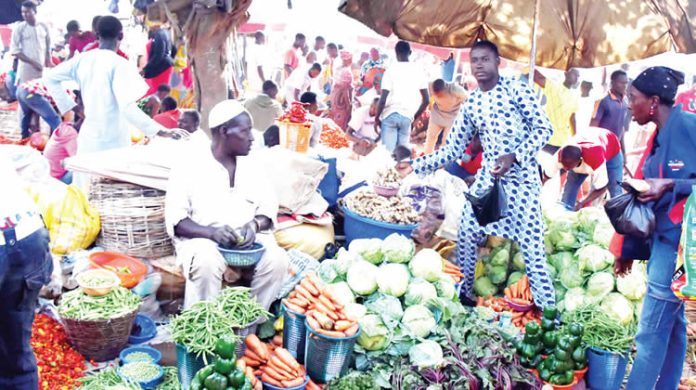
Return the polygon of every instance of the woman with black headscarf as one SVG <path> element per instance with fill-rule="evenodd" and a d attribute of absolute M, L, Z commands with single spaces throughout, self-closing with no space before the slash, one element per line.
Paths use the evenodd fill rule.
<path fill-rule="evenodd" d="M 615 267 L 618 276 L 630 271 L 632 259 L 647 259 L 648 290 L 643 303 L 636 339 L 637 353 L 626 388 L 631 390 L 676 389 L 679 383 L 685 358 L 687 343 L 684 304 L 673 293 L 670 287 L 675 265 L 680 236 L 685 201 L 696 182 L 696 115 L 683 112 L 680 106 L 673 107 L 678 86 L 684 82 L 684 74 L 666 67 L 652 67 L 641 73 L 633 82 L 629 92 L 629 99 L 634 120 L 641 125 L 651 122 L 657 126 L 649 141 L 635 176 L 646 181 L 650 186 L 649 190 L 640 194 L 638 200 L 649 205 L 655 213 L 656 227 L 652 236 L 647 243 L 625 236 L 623 242 L 615 239 L 611 248 L 618 257 Z"/>
<path fill-rule="evenodd" d="M 173 54 L 175 54 L 175 50 L 172 44 L 169 34 L 166 30 L 160 28 L 153 32 L 152 38 L 147 45 L 147 55 L 148 53 L 147 63 L 143 70 L 143 76 L 149 86 L 149 90 L 145 96 L 149 96 L 155 93 L 160 85 L 169 85 L 173 68 Z"/>

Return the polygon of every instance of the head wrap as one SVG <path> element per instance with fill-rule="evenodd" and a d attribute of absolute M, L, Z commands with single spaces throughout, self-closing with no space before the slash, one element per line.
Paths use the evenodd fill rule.
<path fill-rule="evenodd" d="M 208 118 L 208 125 L 211 129 L 219 126 L 227 122 L 243 113 L 249 113 L 240 102 L 236 100 L 224 100 L 213 107 L 210 112 Z"/>
<path fill-rule="evenodd" d="M 642 72 L 632 83 L 632 86 L 647 96 L 658 96 L 663 102 L 673 102 L 679 85 L 683 84 L 684 80 L 684 73 L 675 70 L 667 67 L 658 66 L 656 67 L 651 67 Z"/>

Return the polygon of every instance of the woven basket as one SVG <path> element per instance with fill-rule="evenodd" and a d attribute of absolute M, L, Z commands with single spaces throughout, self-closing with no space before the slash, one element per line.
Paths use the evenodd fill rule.
<path fill-rule="evenodd" d="M 138 310 L 137 309 L 123 316 L 102 321 L 92 321 L 72 319 L 61 317 L 61 321 L 64 325 L 70 344 L 80 353 L 88 359 L 99 362 L 111 360 L 119 356 L 120 351 L 128 344 L 128 340 L 134 320 Z"/>
<path fill-rule="evenodd" d="M 9 105 L 0 106 L 0 134 L 6 138 L 12 141 L 17 141 L 21 140 L 21 131 L 18 118 L 17 106 L 13 104 L 7 104 Z"/>
<path fill-rule="evenodd" d="M 126 254 L 130 256 L 144 258 L 159 258 L 172 255 L 174 250 L 171 240 L 166 230 L 164 212 L 165 192 L 133 184 L 115 181 L 103 178 L 98 178 L 93 180 L 90 190 L 90 203 L 99 211 L 101 219 L 101 232 L 97 240 L 97 244 L 107 250 Z"/>

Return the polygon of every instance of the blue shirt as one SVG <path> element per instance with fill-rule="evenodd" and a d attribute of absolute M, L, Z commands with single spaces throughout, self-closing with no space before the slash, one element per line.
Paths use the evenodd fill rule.
<path fill-rule="evenodd" d="M 627 103 L 624 97 L 620 98 L 610 92 L 605 97 L 596 103 L 593 119 L 598 121 L 596 125 L 598 127 L 606 129 L 612 132 L 621 140 L 623 136 L 625 120 L 628 109 Z"/>

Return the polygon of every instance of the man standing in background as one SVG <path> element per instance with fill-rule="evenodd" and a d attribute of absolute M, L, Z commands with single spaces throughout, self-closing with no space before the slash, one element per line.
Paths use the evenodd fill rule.
<path fill-rule="evenodd" d="M 254 35 L 256 41 L 249 48 L 246 55 L 246 69 L 247 79 L 249 84 L 248 87 L 251 92 L 256 93 L 261 92 L 263 84 L 266 80 L 267 76 L 264 67 L 266 66 L 268 58 L 268 54 L 266 46 L 266 41 L 264 33 L 258 30 Z"/>
<path fill-rule="evenodd" d="M 595 110 L 590 125 L 594 127 L 598 127 L 606 129 L 612 132 L 620 139 L 622 154 L 625 154 L 625 150 L 624 139 L 625 121 L 628 110 L 628 104 L 626 96 L 626 90 L 628 82 L 628 78 L 626 72 L 622 70 L 616 70 L 611 75 L 610 91 L 606 96 L 595 104 Z"/>
<path fill-rule="evenodd" d="M 315 62 L 319 62 L 317 63 L 323 64 L 327 57 L 326 50 L 326 42 L 323 36 L 316 36 L 315 41 L 312 51 L 315 52 L 316 58 Z"/>
<path fill-rule="evenodd" d="M 576 132 L 576 121 L 575 114 L 578 108 L 578 98 L 573 89 L 577 86 L 579 75 L 578 69 L 571 69 L 565 73 L 565 78 L 564 83 L 560 84 L 544 76 L 539 72 L 535 70 L 534 81 L 540 88 L 546 99 L 545 110 L 552 125 L 553 130 L 553 134 L 547 145 L 543 149 L 546 153 L 553 154 L 571 138 Z"/>
<path fill-rule="evenodd" d="M 467 95 L 466 90 L 462 87 L 455 83 L 446 82 L 442 79 L 436 79 L 430 87 L 430 91 L 434 99 L 434 102 L 427 131 L 424 152 L 426 154 L 432 153 L 435 149 L 440 134 L 442 134 L 442 144 L 444 144 L 448 134 L 459 112 L 461 105 L 466 101 Z"/>
<path fill-rule="evenodd" d="M 285 53 L 284 60 L 284 78 L 287 79 L 300 64 L 300 55 L 303 51 L 305 47 L 306 38 L 304 34 L 298 33 L 295 37 L 292 47 Z"/>
<path fill-rule="evenodd" d="M 37 6 L 33 1 L 25 1 L 21 7 L 21 13 L 24 21 L 17 24 L 12 34 L 11 43 L 10 54 L 14 55 L 19 61 L 17 73 L 16 85 L 42 77 L 44 67 L 52 67 L 51 61 L 50 50 L 51 46 L 49 32 L 47 26 L 43 23 L 39 23 L 36 18 Z"/>

